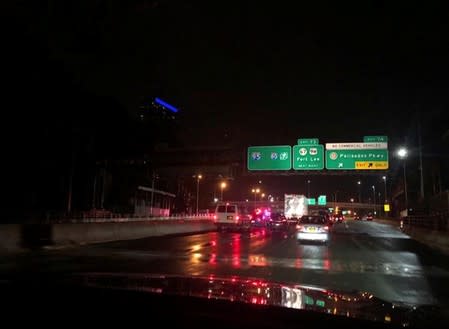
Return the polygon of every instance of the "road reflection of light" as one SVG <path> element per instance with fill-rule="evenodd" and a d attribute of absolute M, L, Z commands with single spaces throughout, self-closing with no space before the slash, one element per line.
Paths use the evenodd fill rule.
<path fill-rule="evenodd" d="M 198 245 L 193 245 L 192 247 L 192 251 L 197 251 L 201 249 L 201 245 L 197 244 Z"/>
<path fill-rule="evenodd" d="M 240 262 L 241 252 L 241 244 L 240 235 L 236 234 L 237 235 L 234 235 L 232 246 L 232 263 L 233 267 L 239 268 L 241 264 Z"/>
<path fill-rule="evenodd" d="M 259 266 L 263 267 L 267 266 L 267 261 L 265 256 L 263 255 L 249 255 L 248 260 L 248 265 L 251 266 Z"/>
<path fill-rule="evenodd" d="M 250 233 L 250 238 L 265 238 L 267 235 L 267 230 L 264 228 L 260 228 L 262 229 L 258 229 Z"/>
<path fill-rule="evenodd" d="M 329 248 L 326 248 L 323 256 L 323 269 L 328 271 L 329 270 L 331 269 L 331 264 L 329 252 Z"/>
<path fill-rule="evenodd" d="M 202 254 L 200 253 L 193 253 L 191 258 L 191 262 L 194 263 L 199 263 L 202 256 Z"/>

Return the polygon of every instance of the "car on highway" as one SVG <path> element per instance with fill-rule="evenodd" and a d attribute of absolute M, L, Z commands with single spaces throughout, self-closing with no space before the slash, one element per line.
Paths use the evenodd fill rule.
<path fill-rule="evenodd" d="M 373 215 L 370 211 L 370 213 L 368 213 L 362 216 L 361 219 L 361 220 L 372 221 L 373 219 Z"/>
<path fill-rule="evenodd" d="M 361 220 L 361 216 L 359 215 L 355 215 L 354 218 L 354 220 Z"/>
<path fill-rule="evenodd" d="M 283 213 L 273 213 L 269 222 L 269 226 L 272 230 L 276 231 L 277 230 L 288 230 L 289 226 L 289 222 Z"/>
<path fill-rule="evenodd" d="M 306 215 L 302 216 L 299 222 L 296 227 L 296 237 L 298 242 L 311 241 L 315 241 L 322 242 L 327 244 L 329 240 L 329 226 L 328 222 L 324 216 L 316 215 Z"/>
<path fill-rule="evenodd" d="M 246 211 L 246 208 L 242 208 L 235 204 L 225 203 L 227 204 L 218 204 L 215 211 L 214 220 L 218 230 L 229 229 L 249 230 L 251 226 L 251 220 L 252 216 Z"/>
<path fill-rule="evenodd" d="M 333 222 L 336 223 L 342 223 L 345 219 L 345 217 L 341 214 L 337 214 L 333 215 Z"/>
<path fill-rule="evenodd" d="M 268 207 L 261 207 L 253 210 L 251 214 L 251 226 L 256 227 L 268 227 L 269 225 L 272 214 L 271 209 Z"/>

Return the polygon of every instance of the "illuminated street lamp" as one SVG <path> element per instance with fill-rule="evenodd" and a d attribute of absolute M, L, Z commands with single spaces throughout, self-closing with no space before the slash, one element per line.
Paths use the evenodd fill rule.
<path fill-rule="evenodd" d="M 226 182 L 221 182 L 220 186 L 221 190 L 221 201 L 223 201 L 223 191 L 227 186 Z"/>
<path fill-rule="evenodd" d="M 407 188 L 406 169 L 406 158 L 408 154 L 408 152 L 406 148 L 402 147 L 399 150 L 398 148 L 397 155 L 398 157 L 403 160 L 403 165 L 404 185 L 404 189 L 405 203 L 405 207 L 407 214 L 405 215 L 408 215 L 408 197 Z"/>
<path fill-rule="evenodd" d="M 260 193 L 260 189 L 258 188 L 253 188 L 252 191 L 253 194 L 254 192 L 254 207 L 256 206 L 256 202 L 257 194 Z"/>
<path fill-rule="evenodd" d="M 200 174 L 199 174 L 192 177 L 196 178 L 197 182 L 196 201 L 196 214 L 198 217 L 199 211 L 199 183 L 203 176 Z"/>
<path fill-rule="evenodd" d="M 397 151 L 397 155 L 402 159 L 403 159 L 407 156 L 408 152 L 407 149 L 406 149 L 402 147 L 403 148 L 401 148 Z"/>

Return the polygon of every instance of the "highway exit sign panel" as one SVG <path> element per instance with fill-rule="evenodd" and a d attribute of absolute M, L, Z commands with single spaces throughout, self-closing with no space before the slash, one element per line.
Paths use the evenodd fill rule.
<path fill-rule="evenodd" d="M 290 170 L 292 161 L 291 160 L 291 146 L 287 145 L 280 145 L 278 146 L 256 146 L 248 147 L 247 154 L 247 164 L 248 170 Z"/>
<path fill-rule="evenodd" d="M 383 170 L 388 169 L 388 149 L 341 149 L 343 150 L 335 149 L 326 149 L 326 168 L 332 170 Z"/>
<path fill-rule="evenodd" d="M 388 137 L 386 136 L 364 136 L 363 140 L 365 143 L 378 142 L 388 142 Z"/>
<path fill-rule="evenodd" d="M 327 199 L 326 195 L 320 195 L 318 198 L 318 205 L 324 205 L 322 206 L 326 205 L 327 201 L 326 199 Z"/>
<path fill-rule="evenodd" d="M 324 169 L 324 149 L 323 145 L 294 145 L 292 150 L 293 166 L 293 170 L 320 170 Z"/>
<path fill-rule="evenodd" d="M 318 138 L 307 138 L 305 139 L 298 139 L 298 145 L 318 145 L 319 143 L 319 142 Z"/>

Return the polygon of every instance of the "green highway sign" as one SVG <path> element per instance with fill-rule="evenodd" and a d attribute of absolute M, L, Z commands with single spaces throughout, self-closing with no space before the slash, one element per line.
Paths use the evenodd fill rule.
<path fill-rule="evenodd" d="M 293 162 L 293 170 L 320 170 L 324 169 L 324 149 L 323 145 L 294 145 L 292 154 Z"/>
<path fill-rule="evenodd" d="M 325 307 L 325 302 L 322 300 L 316 300 L 316 304 L 315 302 L 316 305 L 321 307 Z"/>
<path fill-rule="evenodd" d="M 314 299 L 311 297 L 307 295 L 304 295 L 304 303 L 308 305 L 314 305 Z"/>
<path fill-rule="evenodd" d="M 307 139 L 298 139 L 298 145 L 318 145 L 319 143 L 319 142 L 318 138 L 309 138 Z"/>
<path fill-rule="evenodd" d="M 335 170 L 346 170 L 350 169 L 365 170 L 383 170 L 388 169 L 388 150 L 386 149 L 326 149 L 326 169 Z"/>
<path fill-rule="evenodd" d="M 248 170 L 290 170 L 292 161 L 291 160 L 291 146 L 287 145 L 280 145 L 278 146 L 256 146 L 248 147 L 247 152 L 247 166 Z"/>
<path fill-rule="evenodd" d="M 326 195 L 320 195 L 318 198 L 318 205 L 324 205 L 322 206 L 326 205 L 327 201 Z"/>
<path fill-rule="evenodd" d="M 388 137 L 386 136 L 364 136 L 363 140 L 364 142 L 364 143 L 381 142 L 388 142 Z"/>
<path fill-rule="evenodd" d="M 308 200 L 308 205 L 316 205 L 316 199 L 314 198 L 310 198 L 306 199 Z"/>

